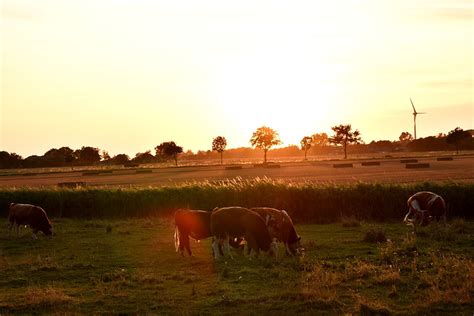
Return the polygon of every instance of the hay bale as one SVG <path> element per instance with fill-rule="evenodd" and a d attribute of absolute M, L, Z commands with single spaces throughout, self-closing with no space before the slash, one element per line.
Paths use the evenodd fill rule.
<path fill-rule="evenodd" d="M 263 167 L 270 169 L 274 168 L 278 168 L 282 167 L 278 164 L 268 164 Z"/>
<path fill-rule="evenodd" d="M 428 168 L 430 167 L 430 163 L 408 163 L 407 165 L 406 163 L 406 168 L 409 169 Z"/>
<path fill-rule="evenodd" d="M 98 175 L 101 173 L 98 171 L 84 171 L 86 172 L 82 172 L 82 176 L 87 176 Z"/>
<path fill-rule="evenodd" d="M 352 168 L 353 166 L 353 164 L 351 163 L 345 163 L 341 164 L 333 164 L 333 167 L 336 168 Z"/>
<path fill-rule="evenodd" d="M 74 188 L 86 186 L 86 182 L 80 181 L 76 181 L 78 182 L 61 182 L 57 184 L 60 187 L 70 188 Z"/>
<path fill-rule="evenodd" d="M 399 161 L 402 163 L 418 163 L 418 160 L 416 159 L 403 159 Z"/>
<path fill-rule="evenodd" d="M 137 173 L 151 173 L 154 171 L 151 169 L 138 169 L 134 171 Z"/>
<path fill-rule="evenodd" d="M 140 165 L 137 163 L 127 163 L 123 165 L 123 166 L 127 168 L 132 167 L 137 167 Z"/>
<path fill-rule="evenodd" d="M 438 156 L 437 161 L 453 161 L 453 157 L 439 157 Z"/>
<path fill-rule="evenodd" d="M 242 169 L 242 166 L 241 165 L 238 165 L 234 166 L 226 166 L 225 169 L 228 170 L 235 170 Z"/>
<path fill-rule="evenodd" d="M 379 166 L 381 164 L 380 161 L 370 161 L 368 162 L 362 162 L 361 165 L 364 166 Z"/>

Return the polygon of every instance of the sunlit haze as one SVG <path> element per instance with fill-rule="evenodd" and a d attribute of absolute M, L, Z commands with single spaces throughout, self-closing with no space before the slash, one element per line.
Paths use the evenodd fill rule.
<path fill-rule="evenodd" d="M 185 150 L 210 150 L 213 137 L 220 135 L 227 138 L 228 148 L 250 147 L 249 139 L 256 128 L 266 125 L 278 131 L 284 146 L 298 144 L 303 136 L 321 132 L 331 133 L 331 125 L 350 124 L 361 132 L 363 141 L 397 140 L 402 131 L 413 133 L 412 99 L 418 112 L 428 112 L 417 117 L 417 137 L 424 137 L 448 132 L 458 126 L 464 129 L 473 129 L 474 90 L 473 86 L 474 28 L 472 1 L 413 0 L 301 1 L 153 1 L 121 0 L 4 0 L 1 13 L 1 68 L 0 149 L 26 156 L 34 154 L 41 155 L 51 148 L 92 146 L 108 151 L 111 155 L 125 153 L 131 156 L 152 149 L 161 142 L 173 140 Z"/>

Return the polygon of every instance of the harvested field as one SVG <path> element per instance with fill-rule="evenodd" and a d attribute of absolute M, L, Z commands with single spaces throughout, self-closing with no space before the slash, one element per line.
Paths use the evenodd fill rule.
<path fill-rule="evenodd" d="M 358 163 L 352 168 L 333 168 L 334 162 L 330 161 L 294 162 L 279 162 L 279 168 L 257 168 L 247 164 L 242 164 L 240 169 L 217 165 L 213 166 L 197 166 L 158 168 L 147 168 L 153 172 L 137 173 L 135 169 L 121 169 L 108 173 L 93 171 L 85 172 L 84 176 L 77 172 L 51 172 L 43 174 L 6 175 L 0 176 L 0 187 L 51 187 L 63 182 L 80 182 L 86 180 L 88 186 L 165 186 L 190 182 L 215 181 L 235 178 L 250 179 L 267 177 L 271 179 L 299 183 L 304 182 L 342 184 L 362 182 L 375 183 L 388 183 L 439 182 L 453 181 L 462 182 L 474 182 L 474 155 L 457 157 L 454 161 L 438 161 L 436 157 L 428 157 L 418 158 L 419 163 L 429 163 L 431 168 L 414 170 L 408 169 L 396 159 L 387 159 L 379 166 L 363 167 L 355 160 L 348 160 L 343 163 Z"/>

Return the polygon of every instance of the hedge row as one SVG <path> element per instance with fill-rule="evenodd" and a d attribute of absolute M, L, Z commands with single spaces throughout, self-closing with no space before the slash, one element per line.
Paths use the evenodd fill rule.
<path fill-rule="evenodd" d="M 178 208 L 185 208 L 211 210 L 215 207 L 238 205 L 247 207 L 258 206 L 267 206 L 287 210 L 296 222 L 326 223 L 336 221 L 342 216 L 353 216 L 357 218 L 380 221 L 401 219 L 407 210 L 406 201 L 409 196 L 418 191 L 426 190 L 438 193 L 443 196 L 448 204 L 449 216 L 469 219 L 473 217 L 474 203 L 474 184 L 439 184 L 429 183 L 405 185 L 395 184 L 319 185 L 309 184 L 290 184 L 265 179 L 261 180 L 231 180 L 217 183 L 191 184 L 182 186 L 155 188 L 118 189 L 102 188 L 97 189 L 85 188 L 70 189 L 66 188 L 48 189 L 0 189 L 0 215 L 7 217 L 9 202 L 28 203 L 42 206 L 50 217 L 87 218 L 138 217 L 161 215 L 168 215 Z"/>

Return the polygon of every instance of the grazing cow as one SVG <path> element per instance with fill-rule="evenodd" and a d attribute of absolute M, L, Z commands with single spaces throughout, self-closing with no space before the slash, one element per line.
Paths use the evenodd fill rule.
<path fill-rule="evenodd" d="M 407 202 L 409 210 L 404 219 L 404 223 L 413 224 L 420 224 L 424 226 L 429 224 L 434 217 L 437 220 L 443 219 L 446 220 L 446 206 L 445 202 L 442 197 L 434 193 L 426 191 L 422 191 L 415 194 L 410 197 Z"/>
<path fill-rule="evenodd" d="M 19 225 L 29 225 L 32 230 L 32 238 L 37 239 L 36 235 L 38 231 L 42 231 L 46 236 L 52 236 L 52 226 L 45 212 L 41 207 L 28 204 L 11 203 L 10 206 L 8 219 L 10 223 L 10 235 L 14 224 L 16 224 L 17 238 L 19 233 Z"/>
<path fill-rule="evenodd" d="M 250 250 L 254 250 L 257 256 L 260 250 L 267 251 L 276 256 L 277 252 L 277 246 L 276 242 L 272 242 L 270 235 L 263 219 L 259 214 L 246 208 L 238 207 L 225 207 L 215 210 L 211 215 L 211 229 L 212 235 L 216 238 L 213 242 L 213 249 L 215 257 L 217 260 L 219 245 L 225 243 L 228 254 L 232 257 L 229 246 L 229 238 L 244 237 Z"/>
<path fill-rule="evenodd" d="M 199 240 L 207 238 L 211 236 L 210 225 L 210 220 L 211 212 L 199 210 L 177 210 L 174 215 L 175 223 L 175 245 L 176 251 L 181 253 L 184 257 L 184 249 L 186 249 L 189 255 L 192 256 L 192 252 L 190 248 L 189 236 L 196 240 Z"/>
<path fill-rule="evenodd" d="M 269 231 L 271 237 L 276 239 L 281 242 L 285 245 L 285 251 L 287 255 L 294 256 L 299 254 L 303 249 L 300 242 L 301 238 L 296 232 L 295 228 L 292 221 L 290 217 L 286 211 L 272 208 L 264 207 L 256 207 L 250 209 L 256 212 L 264 219 Z"/>
<path fill-rule="evenodd" d="M 190 246 L 189 236 L 190 237 L 198 241 L 212 236 L 210 228 L 210 222 L 211 212 L 200 210 L 177 210 L 174 215 L 175 223 L 175 231 L 174 235 L 175 245 L 175 250 L 180 252 L 183 257 L 185 249 L 187 251 L 189 256 L 193 256 Z M 232 239 L 229 244 L 235 248 L 239 248 L 241 240 L 236 241 Z M 221 249 L 219 247 L 219 253 L 223 254 Z"/>

